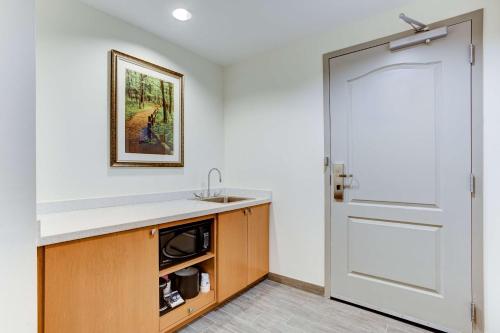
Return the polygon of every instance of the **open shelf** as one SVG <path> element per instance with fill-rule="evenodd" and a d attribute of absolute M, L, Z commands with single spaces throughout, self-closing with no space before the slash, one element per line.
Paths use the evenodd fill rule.
<path fill-rule="evenodd" d="M 215 290 L 211 290 L 207 293 L 199 293 L 197 297 L 190 299 L 186 300 L 186 303 L 172 310 L 164 315 L 160 317 L 160 332 L 170 331 L 172 327 L 178 324 L 182 321 L 190 317 L 196 316 L 208 307 L 216 303 L 215 296 Z"/>
<path fill-rule="evenodd" d="M 170 275 L 175 272 L 188 267 L 195 266 L 202 272 L 209 274 L 211 289 L 208 293 L 199 293 L 197 297 L 190 299 L 185 299 L 185 303 L 175 308 L 159 317 L 159 333 L 175 332 L 179 328 L 198 317 L 211 308 L 217 303 L 216 291 L 217 281 L 217 276 L 216 272 L 217 268 L 217 259 L 216 255 L 217 251 L 217 246 L 216 242 L 217 238 L 217 229 L 216 225 L 217 221 L 213 215 L 214 220 L 211 230 L 212 235 L 211 237 L 212 241 L 208 252 L 198 257 L 190 259 L 159 271 L 159 276 L 162 277 L 166 275 Z M 195 220 L 186 220 L 190 223 L 202 219 L 198 218 Z M 202 218 L 207 220 L 207 217 Z"/>
<path fill-rule="evenodd" d="M 194 258 L 190 260 L 183 262 L 167 268 L 160 271 L 159 274 L 160 277 L 177 271 L 197 264 L 204 261 L 211 259 L 215 257 L 214 253 L 210 252 L 207 253 L 199 257 Z"/>

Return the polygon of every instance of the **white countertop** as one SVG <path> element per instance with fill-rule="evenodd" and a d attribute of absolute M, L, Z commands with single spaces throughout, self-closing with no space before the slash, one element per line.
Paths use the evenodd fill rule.
<path fill-rule="evenodd" d="M 38 242 L 38 246 L 41 246 L 90 237 L 165 223 L 238 209 L 271 202 L 271 198 L 267 196 L 255 196 L 254 199 L 224 204 L 187 199 L 173 200 L 149 203 L 133 204 L 101 208 L 67 211 L 56 213 L 38 215 L 40 230 Z"/>

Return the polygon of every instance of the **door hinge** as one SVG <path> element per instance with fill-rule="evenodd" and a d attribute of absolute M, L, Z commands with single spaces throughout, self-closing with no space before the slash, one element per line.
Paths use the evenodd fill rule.
<path fill-rule="evenodd" d="M 471 65 L 474 65 L 475 63 L 475 46 L 474 44 L 470 44 L 469 49 L 469 60 Z"/>
<path fill-rule="evenodd" d="M 469 185 L 470 189 L 469 187 L 470 193 L 474 194 L 475 193 L 476 181 L 475 176 L 474 174 L 470 174 Z"/>
<path fill-rule="evenodd" d="M 474 323 L 476 323 L 477 312 L 476 309 L 476 304 L 473 302 L 472 301 L 470 309 L 471 313 L 471 321 Z"/>
<path fill-rule="evenodd" d="M 329 166 L 330 162 L 329 158 L 327 155 L 324 159 L 324 166 L 327 167 Z"/>

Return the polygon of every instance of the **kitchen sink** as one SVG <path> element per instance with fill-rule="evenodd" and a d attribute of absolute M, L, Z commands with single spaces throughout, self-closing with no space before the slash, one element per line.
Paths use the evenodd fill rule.
<path fill-rule="evenodd" d="M 225 196 L 223 197 L 217 197 L 205 198 L 200 201 L 202 201 L 220 203 L 229 203 L 242 201 L 247 200 L 252 200 L 252 198 L 239 197 L 231 196 Z"/>

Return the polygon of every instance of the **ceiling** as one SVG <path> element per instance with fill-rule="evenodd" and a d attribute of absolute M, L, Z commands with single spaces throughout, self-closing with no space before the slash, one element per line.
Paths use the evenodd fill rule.
<path fill-rule="evenodd" d="M 412 0 L 80 0 L 95 8 L 131 23 L 198 54 L 216 63 L 224 65 L 235 63 L 250 56 L 288 43 L 322 31 L 330 31 L 349 21 L 361 19 L 370 15 L 403 5 Z M 187 8 L 193 15 L 193 19 L 185 22 L 178 21 L 172 17 L 171 12 L 177 8 Z"/>

